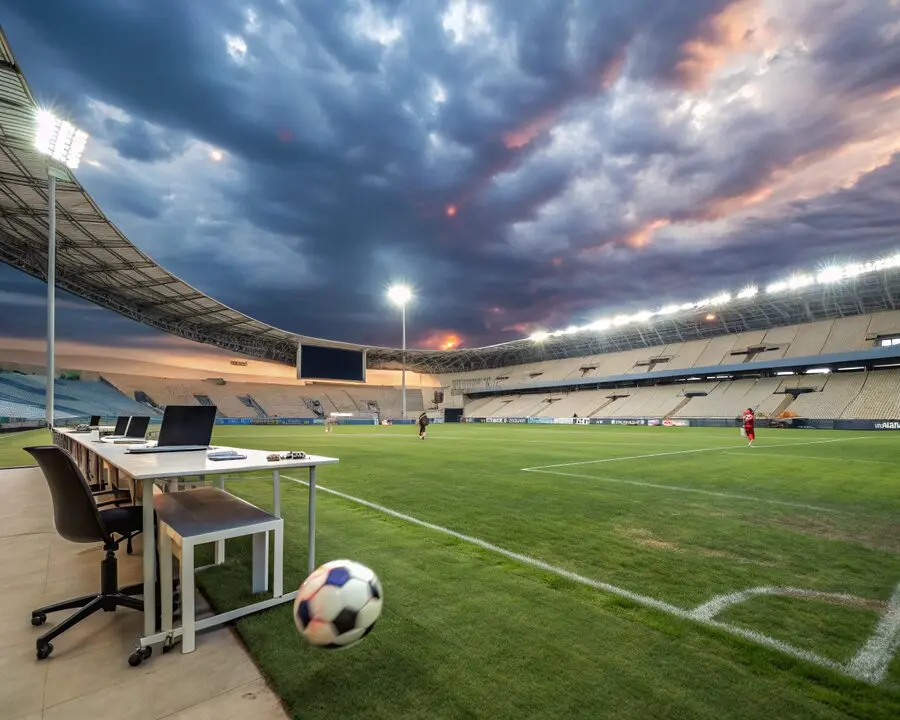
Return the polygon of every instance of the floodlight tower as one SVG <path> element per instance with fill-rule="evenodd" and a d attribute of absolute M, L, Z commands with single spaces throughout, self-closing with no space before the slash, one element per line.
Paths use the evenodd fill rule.
<path fill-rule="evenodd" d="M 402 417 L 405 421 L 407 415 L 406 378 L 406 308 L 407 304 L 412 298 L 412 291 L 407 285 L 394 285 L 388 291 L 388 297 L 394 304 L 399 306 L 401 310 L 402 326 Z"/>
<path fill-rule="evenodd" d="M 48 427 L 52 428 L 54 421 L 55 336 L 56 237 L 56 181 L 71 179 L 66 169 L 73 170 L 77 168 L 86 145 L 88 137 L 86 133 L 74 127 L 71 123 L 59 119 L 47 111 L 38 111 L 36 119 L 35 148 L 47 158 L 48 190 L 48 257 L 47 280 L 47 351 L 46 420 Z"/>

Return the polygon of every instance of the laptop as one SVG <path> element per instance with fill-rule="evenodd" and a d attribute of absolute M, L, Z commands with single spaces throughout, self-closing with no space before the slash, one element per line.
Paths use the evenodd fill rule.
<path fill-rule="evenodd" d="M 88 424 L 91 428 L 95 428 L 99 426 L 102 420 L 101 416 L 91 416 Z"/>
<path fill-rule="evenodd" d="M 150 416 L 130 416 L 126 429 L 122 436 L 107 436 L 101 439 L 104 442 L 109 442 L 118 444 L 125 443 L 133 443 L 136 441 L 143 441 L 149 426 Z"/>
<path fill-rule="evenodd" d="M 131 418 L 130 416 L 119 416 L 112 434 L 108 435 L 104 435 L 101 439 L 110 441 L 115 439 L 124 438 L 130 422 Z"/>
<path fill-rule="evenodd" d="M 156 445 L 128 447 L 128 452 L 138 454 L 189 451 L 205 451 L 209 448 L 217 411 L 216 406 L 166 406 L 159 435 Z"/>

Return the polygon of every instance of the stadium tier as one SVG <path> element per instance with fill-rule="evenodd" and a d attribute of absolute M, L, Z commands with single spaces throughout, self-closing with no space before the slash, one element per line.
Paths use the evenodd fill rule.
<path fill-rule="evenodd" d="M 143 414 L 160 415 L 167 405 L 216 405 L 221 418 L 271 419 L 276 418 L 315 418 L 337 413 L 377 415 L 382 418 L 399 418 L 403 412 L 401 390 L 393 387 L 310 384 L 305 386 L 226 381 L 221 379 L 196 380 L 172 379 L 120 374 L 104 374 L 100 381 L 55 380 L 55 417 L 62 422 L 83 418 L 95 414 L 111 417 L 124 414 Z M 45 417 L 45 376 L 0 371 L 0 417 L 21 420 L 39 420 Z M 426 408 L 423 390 L 407 388 L 408 415 L 417 414 Z"/>
<path fill-rule="evenodd" d="M 792 416 L 817 420 L 886 419 L 899 418 L 900 353 L 893 341 L 900 336 L 900 311 L 888 311 L 663 345 L 439 376 L 445 401 L 438 409 L 461 409 L 468 418 L 665 418 L 734 418 L 742 408 L 751 407 L 764 417 Z M 367 385 L 254 383 L 220 379 L 191 380 L 105 373 L 99 382 L 56 380 L 56 415 L 63 421 L 98 413 L 110 416 L 148 411 L 158 414 L 170 404 L 215 404 L 221 418 L 266 419 L 285 418 L 316 419 L 335 413 L 367 413 L 384 418 L 400 418 L 403 399 L 399 388 Z M 0 372 L 0 417 L 36 420 L 43 417 L 44 376 Z M 408 415 L 433 408 L 430 390 L 407 389 Z"/>
<path fill-rule="evenodd" d="M 493 369 L 443 375 L 440 380 L 445 392 L 445 408 L 462 408 L 467 418 L 564 418 L 576 415 L 587 418 L 732 418 L 749 406 L 765 417 L 793 416 L 814 419 L 890 419 L 900 416 L 898 354 L 895 340 L 900 334 L 900 311 L 887 311 L 663 345 Z"/>
<path fill-rule="evenodd" d="M 62 420 L 82 418 L 97 414 L 107 417 L 135 414 L 147 414 L 148 408 L 123 394 L 104 381 L 88 381 L 57 379 L 54 384 L 56 417 Z M 0 417 L 28 420 L 39 420 L 45 417 L 46 376 L 6 372 L 0 372 Z"/>

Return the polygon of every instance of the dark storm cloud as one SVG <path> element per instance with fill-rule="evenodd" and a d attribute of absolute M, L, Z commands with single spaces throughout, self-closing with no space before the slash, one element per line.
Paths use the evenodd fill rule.
<path fill-rule="evenodd" d="M 79 177 L 115 223 L 139 246 L 193 285 L 236 308 L 291 331 L 339 339 L 396 345 L 395 311 L 383 300 L 386 284 L 407 279 L 418 289 L 412 327 L 459 330 L 470 345 L 512 339 L 533 326 L 562 326 L 620 308 L 646 306 L 739 285 L 752 276 L 765 283 L 786 264 L 848 249 L 862 257 L 889 247 L 897 213 L 878 199 L 890 183 L 897 162 L 868 174 L 900 141 L 891 129 L 900 118 L 893 92 L 899 85 L 897 7 L 883 2 L 676 0 L 499 0 L 489 3 L 436 0 L 214 2 L 95 0 L 55 4 L 8 0 L 4 27 L 40 101 L 62 108 L 93 136 Z M 809 191 L 816 168 L 835 177 Z"/>
<path fill-rule="evenodd" d="M 186 146 L 188 138 L 182 134 L 169 133 L 155 128 L 145 121 L 121 121 L 109 118 L 105 122 L 105 135 L 112 146 L 123 159 L 144 162 L 151 162 L 170 159 L 182 152 Z"/>

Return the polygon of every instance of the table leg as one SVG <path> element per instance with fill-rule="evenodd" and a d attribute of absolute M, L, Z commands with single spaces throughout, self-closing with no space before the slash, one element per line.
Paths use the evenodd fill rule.
<path fill-rule="evenodd" d="M 154 634 L 156 630 L 156 601 L 155 572 L 156 547 L 153 489 L 155 483 L 151 480 L 143 480 L 142 485 L 142 499 L 143 563 L 144 635 L 148 636 Z"/>
<path fill-rule="evenodd" d="M 161 525 L 159 535 L 160 580 L 161 592 L 161 631 L 169 632 L 174 628 L 173 613 L 174 595 L 173 580 L 173 561 L 172 542 L 166 526 Z"/>
<path fill-rule="evenodd" d="M 273 514 L 277 517 L 281 518 L 280 482 L 280 472 L 276 468 L 273 472 Z"/>
<path fill-rule="evenodd" d="M 315 523 L 316 470 L 315 466 L 309 467 L 309 481 L 308 486 L 309 490 L 308 513 L 308 571 L 310 574 L 316 569 L 315 560 L 315 538 L 316 534 Z"/>
<path fill-rule="evenodd" d="M 269 586 L 268 569 L 269 532 L 265 532 L 255 533 L 252 537 L 252 592 L 255 594 L 266 592 Z"/>
<path fill-rule="evenodd" d="M 274 544 L 273 553 L 274 557 L 273 568 L 273 596 L 277 598 L 283 596 L 283 519 L 274 531 Z"/>
<path fill-rule="evenodd" d="M 225 540 L 220 540 L 215 542 L 215 556 L 214 563 L 218 565 L 223 563 L 225 559 Z M 217 488 L 224 491 L 225 487 L 225 475 L 220 475 L 215 482 Z"/>
<path fill-rule="evenodd" d="M 182 538 L 181 573 L 181 611 L 183 632 L 182 637 L 182 653 L 189 653 L 195 650 L 195 600 L 194 553 L 195 547 L 192 541 Z"/>

